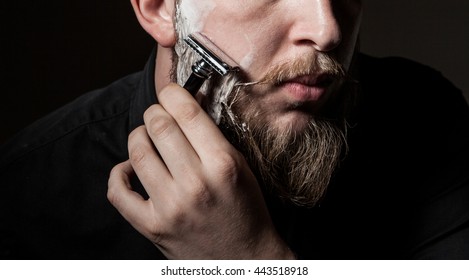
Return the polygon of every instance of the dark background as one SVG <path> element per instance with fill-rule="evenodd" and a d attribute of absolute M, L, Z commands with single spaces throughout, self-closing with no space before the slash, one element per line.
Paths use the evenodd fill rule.
<path fill-rule="evenodd" d="M 364 0 L 364 13 L 361 36 L 362 50 L 367 53 L 379 56 L 396 55 L 410 58 L 438 69 L 458 87 L 464 92 L 467 101 L 469 98 L 469 1 L 464 0 Z"/>
<path fill-rule="evenodd" d="M 104 0 L 96 1 L 60 0 L 35 1 L 31 0 L 3 1 L 0 5 L 1 66 L 0 107 L 0 143 L 31 122 L 88 91 L 97 88 L 102 87 L 119 78 L 142 68 L 153 46 L 152 40 L 138 25 L 128 0 Z M 369 0 L 364 2 L 364 14 L 361 38 L 363 51 L 376 56 L 398 55 L 414 59 L 438 69 L 464 91 L 466 98 L 469 99 L 469 0 Z"/>

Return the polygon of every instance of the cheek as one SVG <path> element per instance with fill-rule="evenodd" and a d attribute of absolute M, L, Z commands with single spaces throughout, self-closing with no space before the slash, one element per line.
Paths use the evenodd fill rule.
<path fill-rule="evenodd" d="M 341 24 L 344 30 L 344 33 L 349 34 L 350 34 L 350 37 L 354 37 L 358 34 L 358 30 L 361 22 L 362 10 L 360 1 L 351 1 L 355 3 L 349 5 L 350 6 L 346 9 L 341 9 L 341 11 L 339 11 L 339 16 L 341 19 Z"/>
<path fill-rule="evenodd" d="M 357 42 L 361 20 L 361 15 L 362 11 L 361 6 L 361 1 L 355 0 L 342 0 L 348 3 L 346 9 L 344 6 L 336 8 L 335 12 L 340 24 L 343 37 L 342 43 L 338 51 L 339 58 L 347 69 L 349 68 L 353 55 L 356 49 Z"/>
<path fill-rule="evenodd" d="M 271 56 L 272 43 L 269 34 L 274 34 L 276 24 L 269 24 L 271 21 L 267 17 L 253 16 L 241 16 L 232 12 L 223 11 L 215 8 L 206 19 L 202 32 L 208 37 L 221 49 L 234 60 L 238 63 L 242 70 L 246 72 L 257 71 L 251 68 L 255 65 L 258 68 L 262 68 L 266 65 L 259 65 L 260 62 L 265 61 L 265 56 Z M 220 15 L 224 15 L 222 19 Z"/>
<path fill-rule="evenodd" d="M 186 18 L 189 28 L 191 32 L 199 32 L 203 30 L 205 22 L 209 15 L 216 7 L 215 1 L 211 0 L 202 1 L 196 0 L 185 0 L 181 1 L 180 8 L 182 15 Z"/>
<path fill-rule="evenodd" d="M 203 31 L 204 34 L 210 38 L 222 50 L 236 61 L 243 70 L 249 69 L 252 64 L 256 59 L 256 55 L 259 51 L 259 45 L 257 33 L 256 31 L 251 29 L 249 33 L 243 24 L 223 21 L 221 22 L 214 17 L 208 19 Z M 212 21 L 218 25 L 211 24 Z"/>
<path fill-rule="evenodd" d="M 185 0 L 181 1 L 180 8 L 182 14 L 186 20 L 189 32 L 200 32 L 212 40 L 215 45 L 216 45 L 234 60 L 238 63 L 241 68 L 245 69 L 249 68 L 255 58 L 256 48 L 251 35 L 245 32 L 247 24 L 245 17 L 241 17 L 242 13 L 238 6 L 237 9 L 228 8 L 234 4 L 225 3 L 217 6 L 214 0 L 199 1 L 201 0 Z"/>

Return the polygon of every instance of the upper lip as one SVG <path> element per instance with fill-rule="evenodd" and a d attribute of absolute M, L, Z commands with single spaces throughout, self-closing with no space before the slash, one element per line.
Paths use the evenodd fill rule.
<path fill-rule="evenodd" d="M 295 83 L 302 84 L 307 86 L 316 87 L 324 87 L 328 85 L 333 81 L 333 77 L 331 75 L 325 74 L 319 74 L 315 75 L 303 75 L 297 76 L 293 78 L 285 80 L 284 83 Z"/>

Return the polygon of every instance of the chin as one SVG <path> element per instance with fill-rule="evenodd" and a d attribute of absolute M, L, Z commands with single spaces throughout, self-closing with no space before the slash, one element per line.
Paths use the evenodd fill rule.
<path fill-rule="evenodd" d="M 279 116 L 273 116 L 273 120 L 271 122 L 273 127 L 274 127 L 279 131 L 284 131 L 289 130 L 293 133 L 299 133 L 305 130 L 309 125 L 314 117 L 311 113 L 306 112 L 297 110 L 293 110 L 285 113 Z"/>

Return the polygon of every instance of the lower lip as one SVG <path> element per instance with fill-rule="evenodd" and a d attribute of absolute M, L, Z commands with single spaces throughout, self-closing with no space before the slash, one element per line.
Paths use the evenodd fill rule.
<path fill-rule="evenodd" d="M 309 86 L 304 84 L 298 83 L 285 83 L 282 87 L 286 90 L 288 97 L 292 99 L 297 102 L 301 102 L 316 101 L 320 99 L 324 94 L 326 90 L 326 87 L 313 86 Z"/>

